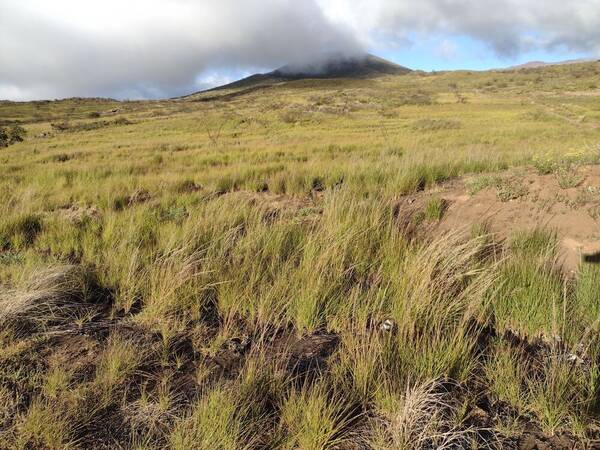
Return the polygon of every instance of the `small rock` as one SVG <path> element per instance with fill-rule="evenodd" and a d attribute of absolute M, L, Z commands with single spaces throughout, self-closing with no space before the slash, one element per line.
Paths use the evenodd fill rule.
<path fill-rule="evenodd" d="M 396 328 L 396 324 L 393 320 L 389 319 L 387 319 L 381 323 L 380 328 L 383 331 L 387 332 L 391 332 Z"/>
<path fill-rule="evenodd" d="M 564 357 L 567 362 L 572 363 L 578 365 L 582 365 L 586 362 L 585 361 L 577 355 L 570 353 L 568 353 L 564 355 Z"/>
<path fill-rule="evenodd" d="M 472 422 L 479 426 L 484 426 L 489 427 L 491 423 L 490 415 L 485 411 L 482 408 L 476 407 L 470 412 L 469 417 Z"/>
<path fill-rule="evenodd" d="M 247 350 L 250 345 L 251 341 L 249 336 L 245 336 L 241 338 L 236 337 L 231 339 L 227 342 L 227 346 L 228 350 L 241 354 L 242 354 Z"/>

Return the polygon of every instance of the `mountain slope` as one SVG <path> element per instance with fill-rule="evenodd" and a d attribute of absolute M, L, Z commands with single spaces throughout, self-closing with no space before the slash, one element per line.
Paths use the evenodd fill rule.
<path fill-rule="evenodd" d="M 331 57 L 319 62 L 303 65 L 286 65 L 265 74 L 255 74 L 234 82 L 207 90 L 191 94 L 187 97 L 223 90 L 242 90 L 231 94 L 235 95 L 285 82 L 306 79 L 364 78 L 388 75 L 400 75 L 410 73 L 411 69 L 399 65 L 379 57 L 369 54 L 359 56 L 347 57 Z"/>
<path fill-rule="evenodd" d="M 526 63 L 509 67 L 505 70 L 509 70 L 530 69 L 551 66 L 565 65 L 578 64 L 597 61 L 597 58 L 583 58 L 579 59 L 568 60 L 555 62 L 534 61 L 526 62 Z"/>
<path fill-rule="evenodd" d="M 286 79 L 323 78 L 344 78 L 367 77 L 385 75 L 405 74 L 411 71 L 407 68 L 370 54 L 357 57 L 343 58 L 337 58 L 329 59 L 321 63 L 300 66 L 288 65 L 280 68 L 270 73 L 270 75 Z"/>

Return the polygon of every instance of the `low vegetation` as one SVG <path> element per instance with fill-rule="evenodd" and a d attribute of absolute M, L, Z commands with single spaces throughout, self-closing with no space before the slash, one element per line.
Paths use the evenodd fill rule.
<path fill-rule="evenodd" d="M 26 134 L 26 130 L 18 124 L 15 124 L 8 128 L 0 127 L 0 147 L 7 147 L 10 145 L 23 141 Z"/>
<path fill-rule="evenodd" d="M 544 177 L 554 177 L 566 193 L 581 182 L 581 166 L 599 162 L 600 95 L 587 87 L 600 73 L 599 64 L 589 64 L 506 72 L 413 74 L 369 80 L 304 80 L 219 100 L 199 96 L 156 102 L 121 102 L 76 99 L 53 102 L 0 103 L 0 117 L 9 127 L 18 122 L 28 133 L 0 153 L 0 398 L 0 448 L 348 449 L 570 448 L 598 445 L 599 408 L 600 266 L 583 262 L 574 274 L 560 264 L 557 233 L 543 226 L 496 235 L 483 220 L 448 231 L 440 228 L 450 204 L 436 190 L 465 176 L 470 195 L 488 189 L 509 206 L 528 195 L 530 188 L 519 174 L 520 166 L 532 166 Z"/>

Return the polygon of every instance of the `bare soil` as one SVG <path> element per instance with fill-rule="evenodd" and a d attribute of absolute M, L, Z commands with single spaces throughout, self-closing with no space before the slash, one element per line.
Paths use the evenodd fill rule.
<path fill-rule="evenodd" d="M 508 200 L 499 193 L 499 188 L 494 186 L 487 187 L 470 195 L 469 186 L 473 179 L 456 180 L 442 186 L 434 193 L 429 192 L 423 195 L 429 197 L 435 195 L 442 197 L 446 202 L 447 207 L 439 226 L 440 231 L 468 230 L 474 225 L 484 223 L 501 238 L 506 238 L 515 232 L 529 230 L 539 227 L 555 230 L 559 240 L 558 254 L 563 267 L 568 271 L 575 271 L 581 261 L 596 262 L 600 255 L 600 166 L 580 167 L 574 175 L 579 182 L 576 187 L 561 188 L 557 174 L 539 175 L 535 169 L 526 169 L 498 175 L 505 186 L 518 186 L 516 197 Z"/>

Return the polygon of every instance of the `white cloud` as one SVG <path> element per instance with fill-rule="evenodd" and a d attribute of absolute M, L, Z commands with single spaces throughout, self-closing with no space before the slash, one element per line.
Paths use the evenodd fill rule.
<path fill-rule="evenodd" d="M 81 1 L 69 0 L 0 0 L 0 84 L 17 86 L 29 97 L 54 97 L 74 95 L 113 95 L 125 91 L 142 95 L 178 95 L 193 87 L 198 74 L 207 68 L 244 67 L 270 67 L 284 62 L 303 63 L 319 52 L 332 48 L 351 53 L 359 50 L 359 45 L 346 27 L 332 24 L 313 0 L 294 1 L 290 0 L 126 0 Z"/>
<path fill-rule="evenodd" d="M 438 47 L 436 52 L 439 56 L 445 60 L 450 61 L 456 59 L 459 53 L 459 49 L 457 45 L 453 42 L 449 40 L 444 39 Z"/>
<path fill-rule="evenodd" d="M 600 0 L 422 0 L 416 1 L 394 0 L 319 0 L 327 14 L 335 15 L 339 11 L 345 11 L 348 20 L 361 34 L 371 36 L 375 33 L 384 40 L 379 45 L 386 45 L 385 39 L 392 39 L 411 34 L 443 33 L 468 36 L 487 44 L 500 54 L 516 54 L 522 51 L 544 48 L 549 50 L 560 46 L 575 51 L 600 53 Z"/>
<path fill-rule="evenodd" d="M 75 95 L 129 96 L 134 97 L 181 95 L 198 86 L 197 78 L 206 72 L 237 69 L 243 71 L 258 67 L 271 68 L 288 63 L 302 64 L 328 51 L 353 53 L 366 49 L 387 49 L 404 45 L 412 40 L 440 36 L 441 51 L 445 54 L 443 40 L 451 42 L 453 36 L 466 36 L 486 45 L 498 54 L 516 55 L 523 51 L 560 49 L 575 52 L 600 53 L 600 0 L 402 0 L 52 0 L 0 0 L 0 97 L 17 98 L 50 98 Z"/>

